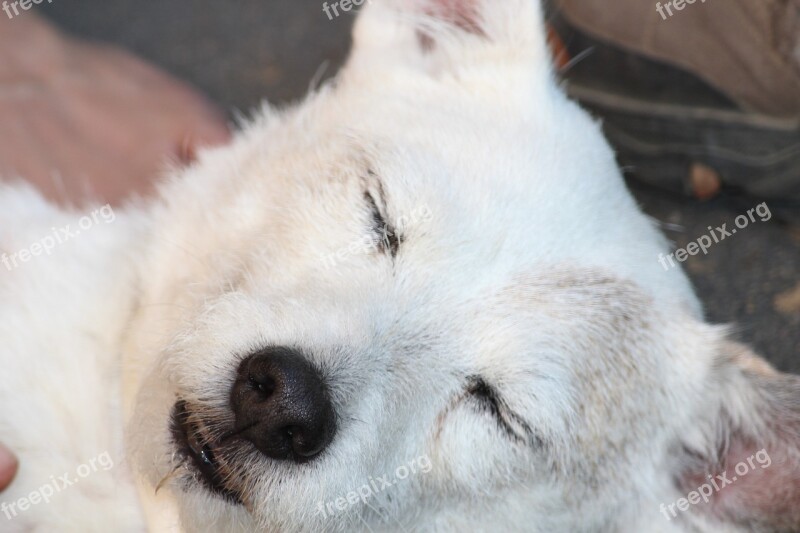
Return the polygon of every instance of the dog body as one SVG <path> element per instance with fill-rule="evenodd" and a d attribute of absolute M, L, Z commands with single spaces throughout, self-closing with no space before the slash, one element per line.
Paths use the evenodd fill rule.
<path fill-rule="evenodd" d="M 528 0 L 395 1 L 366 6 L 356 26 L 352 56 L 338 78 L 289 111 L 265 108 L 229 147 L 203 152 L 197 163 L 168 177 L 154 202 L 120 212 L 113 223 L 79 235 L 52 254 L 0 274 L 0 337 L 12 340 L 0 352 L 1 440 L 21 453 L 23 470 L 3 501 L 17 501 L 59 475 L 106 453 L 118 458 L 113 468 L 97 470 L 8 522 L 11 531 L 171 530 L 200 531 L 707 531 L 790 530 L 798 525 L 799 385 L 726 337 L 726 329 L 707 325 L 687 279 L 678 268 L 665 272 L 657 260 L 668 244 L 630 197 L 598 125 L 560 92 L 550 69 L 539 5 Z M 318 381 L 332 412 L 322 448 L 308 461 L 291 454 L 275 459 L 240 413 L 242 371 L 254 355 L 276 354 L 278 349 L 299 355 Z M 0 249 L 19 250 L 82 214 L 50 208 L 26 188 L 4 187 L 0 197 Z M 685 510 L 673 503 L 748 458 L 749 472 Z"/>
<path fill-rule="evenodd" d="M 134 303 L 135 278 L 134 257 L 128 255 L 140 239 L 134 235 L 132 214 L 97 220 L 98 224 L 82 234 L 78 224 L 85 213 L 63 211 L 45 203 L 31 188 L 0 186 L 0 247 L 11 268 L 4 266 L 0 276 L 0 338 L 4 339 L 0 355 L 0 401 L 4 407 L 0 423 L 0 438 L 15 449 L 23 463 L 13 485 L 0 495 L 0 531 L 100 531 L 102 527 L 122 531 L 144 531 L 132 476 L 125 464 L 122 425 L 120 343 Z M 52 239 L 64 243 L 23 263 L 21 253 L 35 243 L 41 248 Z M 99 457 L 109 458 L 101 466 Z"/>

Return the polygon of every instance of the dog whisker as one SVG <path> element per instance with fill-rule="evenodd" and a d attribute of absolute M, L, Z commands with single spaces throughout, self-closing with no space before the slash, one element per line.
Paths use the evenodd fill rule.
<path fill-rule="evenodd" d="M 256 421 L 241 428 L 237 430 L 232 431 L 224 435 L 218 439 L 218 443 L 223 443 L 228 440 L 242 433 L 255 426 L 258 422 Z"/>
<path fill-rule="evenodd" d="M 176 477 L 177 473 L 180 469 L 184 467 L 184 463 L 180 463 L 174 467 L 172 471 L 162 478 L 158 483 L 155 488 L 154 494 L 158 494 L 158 493 L 163 486 L 171 480 Z"/>

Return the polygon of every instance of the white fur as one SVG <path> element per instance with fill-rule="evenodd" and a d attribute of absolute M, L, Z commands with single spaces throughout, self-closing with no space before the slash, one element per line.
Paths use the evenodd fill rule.
<path fill-rule="evenodd" d="M 185 531 L 689 531 L 687 522 L 665 521 L 658 507 L 682 496 L 675 487 L 671 445 L 685 439 L 710 450 L 710 437 L 695 427 L 703 407 L 723 396 L 709 386 L 723 353 L 725 331 L 702 324 L 700 306 L 681 270 L 663 271 L 657 259 L 668 244 L 629 195 L 597 123 L 562 94 L 550 72 L 538 4 L 527 0 L 476 1 L 481 32 L 467 32 L 399 1 L 375 3 L 365 10 L 356 26 L 354 54 L 339 77 L 294 108 L 280 111 L 265 107 L 228 147 L 202 153 L 198 163 L 168 177 L 156 202 L 119 213 L 116 221 L 8 273 L 0 265 L 0 402 L 0 439 L 20 453 L 23 467 L 18 480 L 0 500 L 10 502 L 105 450 L 117 459 L 115 468 L 92 476 L 6 523 L 0 514 L 2 531 L 132 531 L 177 529 L 177 513 Z M 326 374 L 340 422 L 336 437 L 322 456 L 307 465 L 286 464 L 243 452 L 238 484 L 247 505 L 236 507 L 208 494 L 175 459 L 167 422 L 176 397 L 191 400 L 223 423 L 231 419 L 227 399 L 238 361 L 263 346 L 285 344 L 300 347 Z M 17 250 L 82 214 L 49 207 L 28 188 L 0 188 L 0 249 Z M 397 259 L 378 253 L 349 253 L 332 268 L 324 258 L 363 239 L 370 222 L 363 191 L 376 186 L 374 176 L 381 181 L 392 221 L 425 207 L 430 216 L 406 225 Z M 461 400 L 465 377 L 482 374 L 541 439 L 541 447 L 511 442 L 486 413 Z M 433 467 L 331 518 L 318 514 L 317 503 L 331 501 L 425 454 Z M 137 498 L 124 454 L 135 462 L 141 481 Z M 426 52 L 418 32 L 427 32 L 434 46 Z M 152 489 L 168 477 L 157 497 Z"/>

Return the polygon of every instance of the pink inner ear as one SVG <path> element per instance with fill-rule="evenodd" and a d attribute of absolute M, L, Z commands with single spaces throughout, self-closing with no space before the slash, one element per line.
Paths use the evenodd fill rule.
<path fill-rule="evenodd" d="M 449 21 L 468 31 L 475 33 L 480 33 L 478 21 L 478 2 L 481 0 L 430 0 L 426 5 L 425 13 L 441 19 Z"/>
<path fill-rule="evenodd" d="M 789 464 L 788 450 L 782 446 L 770 449 L 738 444 L 733 444 L 726 459 L 726 473 L 731 482 L 724 490 L 720 490 L 715 501 L 715 512 L 721 516 L 748 520 L 782 516 L 797 512 L 799 506 L 797 486 L 797 464 Z"/>
<path fill-rule="evenodd" d="M 693 491 L 705 497 L 691 507 L 691 512 L 707 513 L 724 522 L 744 525 L 763 524 L 779 525 L 786 524 L 797 525 L 800 521 L 800 467 L 788 448 L 780 442 L 769 449 L 738 439 L 733 441 L 720 466 L 703 473 L 693 472 L 685 476 L 680 485 L 686 497 Z"/>

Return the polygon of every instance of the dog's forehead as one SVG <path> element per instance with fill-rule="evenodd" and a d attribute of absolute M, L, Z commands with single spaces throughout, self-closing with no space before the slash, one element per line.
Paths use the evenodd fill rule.
<path fill-rule="evenodd" d="M 197 254 L 229 258 L 230 266 L 258 292 L 280 288 L 320 295 L 369 292 L 387 297 L 414 293 L 445 301 L 466 300 L 487 287 L 497 290 L 515 275 L 559 263 L 601 268 L 653 290 L 658 298 L 690 308 L 696 304 L 681 271 L 662 272 L 657 259 L 662 239 L 628 196 L 611 152 L 600 136 L 598 126 L 557 91 L 533 95 L 529 104 L 503 102 L 449 83 L 426 78 L 413 83 L 377 82 L 359 86 L 344 81 L 322 89 L 295 108 L 280 112 L 268 110 L 214 164 L 200 170 L 201 178 L 215 181 L 213 198 L 200 199 L 210 207 L 198 221 L 180 225 L 193 233 L 171 239 L 177 242 L 193 241 L 200 228 L 215 225 L 203 234 L 217 238 Z M 368 246 L 369 238 L 383 240 L 389 255 Z"/>
<path fill-rule="evenodd" d="M 456 105 L 446 90 L 421 98 L 384 92 L 380 98 L 363 90 L 358 94 L 338 87 L 336 92 L 315 95 L 298 108 L 276 118 L 268 118 L 248 135 L 249 163 L 239 166 L 253 186 L 240 189 L 233 208 L 262 215 L 262 223 L 285 225 L 287 231 L 314 231 L 314 226 L 305 224 L 315 218 L 317 225 L 325 225 L 326 235 L 347 234 L 354 226 L 371 195 L 390 222 L 401 223 L 430 208 L 432 217 L 447 236 L 456 241 L 470 236 L 474 241 L 491 234 L 504 223 L 509 230 L 517 227 L 536 192 L 527 182 L 531 160 L 530 150 L 514 129 L 506 126 L 507 118 L 477 108 L 470 99 Z M 277 195 L 281 199 L 276 210 L 270 207 Z M 262 204 L 263 209 L 241 209 Z M 490 215 L 496 217 L 496 223 L 487 223 Z"/>

